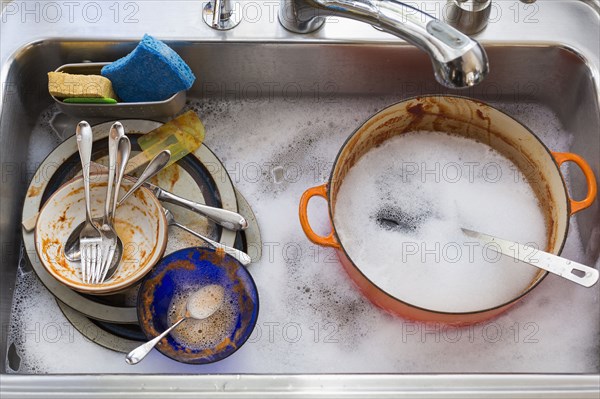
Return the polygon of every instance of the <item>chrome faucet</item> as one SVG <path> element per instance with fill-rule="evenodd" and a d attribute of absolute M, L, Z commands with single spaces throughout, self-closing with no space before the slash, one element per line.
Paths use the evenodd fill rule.
<path fill-rule="evenodd" d="M 235 6 L 233 0 L 209 0 L 203 8 L 203 18 L 206 24 L 213 29 L 223 31 L 235 28 L 241 21 L 239 11 Z"/>
<path fill-rule="evenodd" d="M 466 88 L 480 83 L 489 71 L 487 55 L 480 44 L 452 27 L 409 5 L 396 0 L 281 0 L 279 19 L 284 28 L 296 33 L 310 33 L 322 27 L 327 16 L 339 16 L 354 19 L 368 23 L 379 29 L 395 35 L 407 41 L 428 53 L 432 61 L 437 81 L 443 85 L 452 88 Z"/>

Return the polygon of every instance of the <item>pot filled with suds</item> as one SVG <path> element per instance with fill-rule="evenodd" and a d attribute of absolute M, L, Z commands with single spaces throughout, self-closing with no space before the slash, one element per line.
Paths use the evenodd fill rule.
<path fill-rule="evenodd" d="M 302 228 L 310 240 L 319 245 L 333 247 L 349 276 L 368 299 L 385 310 L 409 319 L 464 324 L 479 322 L 501 313 L 533 290 L 548 273 L 540 269 L 489 250 L 463 233 L 461 228 L 467 228 L 531 246 L 559 255 L 566 240 L 570 216 L 590 206 L 596 197 L 596 181 L 590 166 L 576 154 L 551 152 L 527 127 L 492 106 L 468 98 L 451 96 L 429 96 L 409 99 L 378 112 L 353 133 L 340 150 L 327 183 L 307 190 L 302 197 L 299 211 Z M 332 232 L 326 237 L 316 234 L 309 224 L 307 210 L 309 200 L 316 195 L 327 199 Z M 586 177 L 588 192 L 584 200 L 570 199 L 559 165 L 569 161 L 578 165 Z"/>

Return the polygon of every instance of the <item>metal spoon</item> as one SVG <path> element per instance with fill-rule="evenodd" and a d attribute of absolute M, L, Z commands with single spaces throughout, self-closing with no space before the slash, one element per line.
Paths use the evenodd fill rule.
<path fill-rule="evenodd" d="M 108 224 L 110 215 L 111 204 L 115 169 L 113 164 L 120 153 L 119 148 L 120 139 L 124 136 L 124 131 L 123 127 L 120 123 L 116 122 L 111 128 L 109 136 L 109 163 L 108 174 L 107 193 L 104 216 L 100 218 L 94 218 L 93 221 L 97 226 L 108 228 Z M 72 262 L 79 262 L 81 258 L 79 241 L 78 237 L 85 223 L 81 223 L 74 230 L 68 238 L 64 248 L 64 252 L 66 259 Z M 116 241 L 116 245 L 111 246 L 110 251 L 114 251 L 109 266 L 103 270 L 99 270 L 99 273 L 109 270 L 119 263 L 122 257 L 123 249 L 123 245 L 121 240 L 115 233 Z M 96 283 L 101 278 L 100 273 L 97 277 Z M 112 227 L 112 218 L 109 223 Z M 113 235 L 109 231 L 108 235 Z"/>
<path fill-rule="evenodd" d="M 161 334 L 153 339 L 141 345 L 130 352 L 126 357 L 126 362 L 130 365 L 134 365 L 142 361 L 155 346 L 161 340 L 184 321 L 190 318 L 198 320 L 206 319 L 216 312 L 221 307 L 224 300 L 224 289 L 221 285 L 212 284 L 201 288 L 189 296 L 186 305 L 186 312 L 184 316 Z"/>
<path fill-rule="evenodd" d="M 118 149 L 120 138 L 124 136 L 124 130 L 121 122 L 115 122 L 111 127 L 108 140 L 109 162 L 108 177 L 104 213 L 100 223 L 98 225 L 103 235 L 103 255 L 101 267 L 97 270 L 97 274 L 92 277 L 92 283 L 97 284 L 101 284 L 106 277 L 107 271 L 112 266 L 114 258 L 118 258 L 119 263 L 122 256 L 122 252 L 117 254 L 116 249 L 120 240 L 113 226 L 113 218 L 111 214 L 116 167 Z"/>
<path fill-rule="evenodd" d="M 172 212 L 165 208 L 163 208 L 167 221 L 168 225 L 172 226 L 176 226 L 201 239 L 208 243 L 212 246 L 217 249 L 222 249 L 226 253 L 232 256 L 245 266 L 251 263 L 251 259 L 249 255 L 244 252 L 212 240 L 206 237 L 201 234 L 196 232 L 181 224 L 177 223 Z"/>
<path fill-rule="evenodd" d="M 170 158 L 170 151 L 164 150 L 155 156 L 150 162 L 138 180 L 130 190 L 117 203 L 117 205 L 121 205 L 125 200 L 144 184 L 145 181 L 148 180 L 161 171 L 167 164 Z M 76 262 L 80 261 L 81 257 L 79 245 L 78 232 L 83 227 L 83 223 L 74 230 L 68 238 L 64 250 L 65 256 L 69 261 Z M 121 254 L 122 252 L 122 242 L 121 244 Z M 112 269 L 114 265 L 111 264 Z"/>
<path fill-rule="evenodd" d="M 114 223 L 114 218 L 121 184 L 129 158 L 131 149 L 130 139 L 123 135 L 119 140 L 116 161 L 116 179 L 115 183 L 114 196 L 111 204 L 112 208 L 110 213 L 111 223 Z M 117 270 L 122 258 L 123 250 L 123 245 L 121 240 L 117 235 L 117 248 L 115 252 L 113 260 L 103 276 L 101 280 L 102 282 L 112 277 Z"/>
<path fill-rule="evenodd" d="M 154 157 L 150 162 L 140 177 L 131 189 L 119 200 L 117 205 L 121 205 L 124 201 L 138 189 L 147 181 L 164 169 L 169 162 L 171 157 L 171 152 L 168 150 L 163 150 Z"/>

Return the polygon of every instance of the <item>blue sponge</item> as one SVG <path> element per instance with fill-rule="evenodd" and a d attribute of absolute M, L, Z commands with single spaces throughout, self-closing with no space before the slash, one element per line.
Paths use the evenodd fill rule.
<path fill-rule="evenodd" d="M 136 48 L 128 55 L 102 68 L 101 75 L 111 80 L 113 88 L 120 99 L 126 102 L 163 101 L 179 91 L 189 89 L 195 80 L 195 76 L 189 67 L 178 54 L 164 43 L 146 34 Z"/>

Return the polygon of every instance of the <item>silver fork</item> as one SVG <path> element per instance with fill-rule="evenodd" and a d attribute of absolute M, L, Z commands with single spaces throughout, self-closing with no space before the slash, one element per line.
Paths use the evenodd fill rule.
<path fill-rule="evenodd" d="M 121 123 L 115 121 L 110 130 L 108 142 L 109 159 L 108 178 L 104 214 L 100 226 L 100 231 L 102 234 L 102 265 L 96 270 L 96 274 L 92 278 L 92 283 L 97 284 L 101 284 L 104 280 L 106 273 L 112 262 L 117 244 L 118 236 L 112 225 L 112 218 L 111 214 L 113 197 L 114 183 L 116 171 L 116 161 L 119 139 L 124 136 L 124 129 Z"/>
<path fill-rule="evenodd" d="M 86 212 L 86 223 L 80 234 L 81 262 L 82 280 L 89 284 L 98 267 L 102 260 L 101 246 L 102 242 L 102 234 L 93 223 L 91 214 L 90 193 L 90 181 L 89 170 L 91 162 L 91 158 L 93 139 L 92 130 L 89 124 L 82 120 L 77 126 L 76 133 L 77 143 L 81 160 L 83 172 L 84 189 Z"/>

